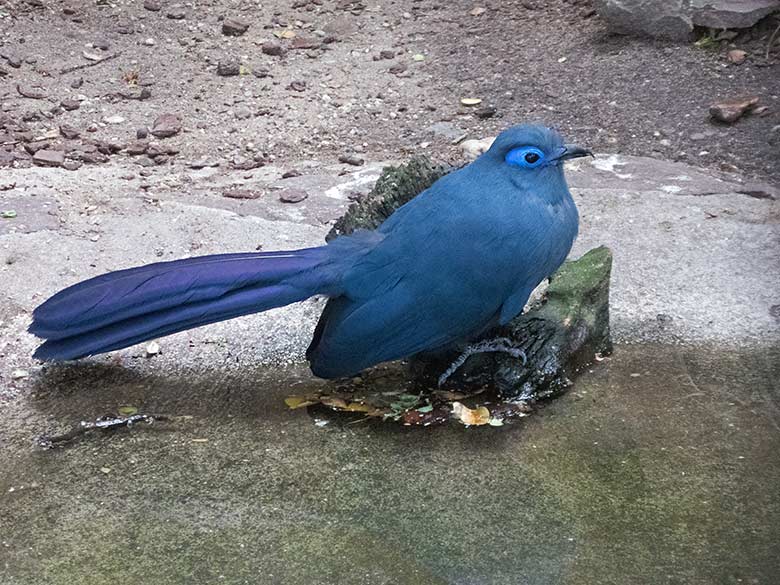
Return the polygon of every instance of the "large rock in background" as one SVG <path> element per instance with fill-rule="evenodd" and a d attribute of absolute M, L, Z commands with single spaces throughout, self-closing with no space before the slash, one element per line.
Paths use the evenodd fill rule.
<path fill-rule="evenodd" d="M 695 25 L 717 28 L 746 28 L 752 26 L 761 19 L 775 11 L 780 10 L 780 0 L 691 0 L 692 18 Z"/>
<path fill-rule="evenodd" d="M 598 0 L 597 5 L 600 15 L 609 23 L 611 30 L 618 33 L 647 35 L 660 38 L 687 40 L 695 25 L 716 28 L 744 28 L 752 26 L 762 18 L 780 9 L 780 0 Z"/>
<path fill-rule="evenodd" d="M 683 40 L 687 39 L 693 28 L 687 0 L 598 0 L 597 5 L 599 13 L 609 24 L 611 30 L 618 33 L 646 35 L 657 37 Z"/>

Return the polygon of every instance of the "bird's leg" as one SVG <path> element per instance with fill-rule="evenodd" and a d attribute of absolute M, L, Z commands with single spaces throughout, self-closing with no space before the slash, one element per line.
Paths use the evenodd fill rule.
<path fill-rule="evenodd" d="M 528 361 L 524 351 L 518 347 L 514 345 L 510 339 L 503 337 L 482 341 L 472 345 L 467 346 L 463 352 L 459 356 L 438 379 L 438 386 L 440 387 L 473 355 L 482 353 L 495 352 L 506 353 L 516 358 L 522 358 L 524 367 Z"/>

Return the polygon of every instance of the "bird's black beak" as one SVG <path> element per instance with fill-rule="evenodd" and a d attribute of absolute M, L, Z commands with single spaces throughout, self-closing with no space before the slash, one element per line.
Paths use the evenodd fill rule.
<path fill-rule="evenodd" d="M 568 160 L 571 158 L 579 158 L 583 156 L 593 156 L 593 153 L 589 149 L 574 145 L 575 144 L 566 144 L 563 148 L 563 152 L 558 156 L 558 160 Z"/>
<path fill-rule="evenodd" d="M 582 157 L 587 156 L 593 156 L 593 152 L 588 149 L 584 148 L 574 145 L 564 145 L 562 152 L 556 159 L 560 161 Z"/>

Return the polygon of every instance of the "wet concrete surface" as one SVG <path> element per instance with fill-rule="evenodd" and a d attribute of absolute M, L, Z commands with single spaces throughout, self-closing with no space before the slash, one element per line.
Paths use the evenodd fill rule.
<path fill-rule="evenodd" d="M 780 347 L 733 351 L 686 347 L 620 345 L 614 356 L 580 378 L 572 390 L 531 416 L 501 428 L 465 428 L 459 425 L 422 429 L 332 420 L 322 427 L 304 410 L 288 411 L 283 397 L 322 385 L 301 368 L 264 369 L 224 368 L 210 376 L 205 365 L 175 371 L 141 359 L 115 365 L 97 363 L 47 369 L 38 375 L 28 396 L 6 403 L 0 422 L 0 581 L 3 585 L 62 584 L 409 584 L 773 584 L 780 572 Z M 192 418 L 89 437 L 70 446 L 50 451 L 37 450 L 34 439 L 43 432 L 61 431 L 77 421 L 115 412 L 121 405 L 135 405 L 141 412 L 188 415 Z"/>

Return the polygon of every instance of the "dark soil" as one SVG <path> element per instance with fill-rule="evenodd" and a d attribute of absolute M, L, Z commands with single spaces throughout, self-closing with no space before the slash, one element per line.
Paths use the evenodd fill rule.
<path fill-rule="evenodd" d="M 542 120 L 597 151 L 655 156 L 767 179 L 778 171 L 780 156 L 780 42 L 768 60 L 764 57 L 768 36 L 776 24 L 771 18 L 728 42 L 714 43 L 714 48 L 612 36 L 587 1 L 486 2 L 426 0 L 377 3 L 360 0 L 286 0 L 257 4 L 215 0 L 182 7 L 184 19 L 169 18 L 179 9 L 166 2 L 158 12 L 144 9 L 143 2 L 9 2 L 0 7 L 0 113 L 15 119 L 28 118 L 32 132 L 42 134 L 64 123 L 94 138 L 126 144 L 135 139 L 137 128 L 150 128 L 160 113 L 181 115 L 185 131 L 164 142 L 180 152 L 176 160 L 189 161 L 207 156 L 234 163 L 244 158 L 294 160 L 309 158 L 335 161 L 339 155 L 358 153 L 365 159 L 399 159 L 427 151 L 441 158 L 458 157 L 457 137 L 482 138 L 521 121 Z M 747 116 L 732 126 L 714 125 L 707 110 L 716 100 L 756 94 L 768 109 L 764 116 Z M 462 97 L 476 97 L 497 110 L 492 118 L 482 119 L 459 102 Z M 236 16 L 251 25 L 243 36 L 223 36 L 221 19 Z M 83 52 L 105 56 L 120 53 L 110 61 L 61 75 L 63 69 L 89 63 Z M 216 74 L 218 60 L 240 62 L 241 75 L 224 77 Z M 734 46 L 750 53 L 743 65 L 729 64 L 725 53 Z M 116 97 L 117 92 L 139 92 L 143 86 L 151 90 L 151 97 L 142 101 Z M 17 83 L 24 88 L 40 86 L 44 100 L 20 96 Z M 269 40 L 280 44 L 287 54 L 275 57 L 262 50 Z M 80 100 L 80 109 L 60 111 L 54 106 L 65 100 Z M 273 35 L 289 28 L 297 38 L 280 39 Z M 70 87 L 80 77 L 82 87 Z M 474 7 L 487 9 L 473 16 Z"/>

